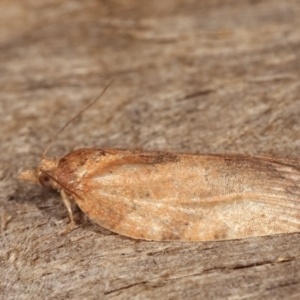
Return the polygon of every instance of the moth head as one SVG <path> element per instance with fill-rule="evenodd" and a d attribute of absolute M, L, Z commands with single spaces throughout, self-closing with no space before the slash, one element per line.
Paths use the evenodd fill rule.
<path fill-rule="evenodd" d="M 38 184 L 39 184 L 49 189 L 53 189 L 55 184 L 55 183 L 52 179 L 52 175 L 57 165 L 55 160 L 51 159 L 43 159 L 40 164 L 36 169 L 22 171 L 18 176 L 21 179 L 32 182 Z"/>

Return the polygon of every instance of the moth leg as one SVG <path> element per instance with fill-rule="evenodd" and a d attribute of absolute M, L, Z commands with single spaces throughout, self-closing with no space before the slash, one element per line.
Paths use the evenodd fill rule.
<path fill-rule="evenodd" d="M 70 220 L 70 224 L 67 226 L 66 230 L 63 231 L 62 234 L 66 234 L 73 230 L 75 227 L 75 222 L 74 218 L 71 204 L 70 200 L 64 191 L 65 190 L 61 190 L 60 193 L 62 200 L 64 204 L 67 209 L 69 216 Z"/>

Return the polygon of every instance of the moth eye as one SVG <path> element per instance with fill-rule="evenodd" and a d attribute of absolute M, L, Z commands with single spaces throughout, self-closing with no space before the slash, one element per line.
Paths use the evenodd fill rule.
<path fill-rule="evenodd" d="M 50 177 L 45 174 L 40 174 L 39 177 L 39 181 L 41 185 L 49 189 L 50 189 L 54 188 L 52 186 L 52 181 Z"/>

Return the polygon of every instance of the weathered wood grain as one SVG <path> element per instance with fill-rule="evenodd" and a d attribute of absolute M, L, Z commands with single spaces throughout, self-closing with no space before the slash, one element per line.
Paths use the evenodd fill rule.
<path fill-rule="evenodd" d="M 206 153 L 232 153 L 268 155 L 299 158 L 300 148 L 300 62 L 299 58 L 300 38 L 300 6 L 297 0 L 231 1 L 168 0 L 164 1 L 68 1 L 0 1 L 0 165 L 0 214 L 2 231 L 0 242 L 0 299 L 100 299 L 160 299 L 299 299 L 300 293 L 299 233 L 235 241 L 196 243 L 140 242 L 112 234 L 86 220 L 78 210 L 76 217 L 81 226 L 66 236 L 58 235 L 66 227 L 67 215 L 58 195 L 38 187 L 19 182 L 16 177 L 17 172 L 36 165 L 45 146 L 56 130 L 100 92 L 103 86 L 112 78 L 116 80 L 103 99 L 62 134 L 49 153 L 54 156 L 61 156 L 76 148 L 87 147 L 114 147 Z"/>

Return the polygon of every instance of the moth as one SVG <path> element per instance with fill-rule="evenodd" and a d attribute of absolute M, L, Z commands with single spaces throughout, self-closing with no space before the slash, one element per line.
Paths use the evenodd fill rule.
<path fill-rule="evenodd" d="M 111 231 L 131 238 L 158 241 L 207 241 L 237 239 L 300 231 L 300 160 L 292 159 L 242 155 L 203 155 L 184 153 L 120 149 L 78 149 L 59 159 L 47 158 L 45 154 L 49 148 L 50 144 L 45 151 L 40 164 L 36 169 L 24 171 L 20 174 L 21 178 L 58 191 L 68 211 L 70 221 L 69 230 L 75 226 L 71 203 L 75 202 L 84 213 L 94 222 Z"/>

